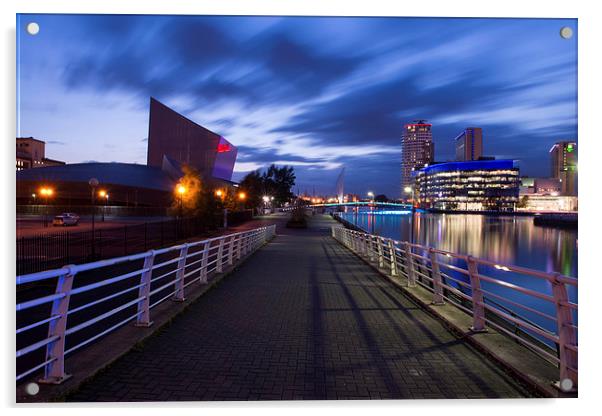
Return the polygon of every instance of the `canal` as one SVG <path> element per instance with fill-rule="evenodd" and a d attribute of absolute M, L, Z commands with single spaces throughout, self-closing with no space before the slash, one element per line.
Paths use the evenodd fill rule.
<path fill-rule="evenodd" d="M 493 261 L 500 264 L 520 266 L 541 271 L 554 272 L 577 278 L 578 250 L 577 229 L 534 226 L 532 216 L 498 216 L 490 215 L 431 213 L 417 210 L 413 215 L 410 211 L 394 211 L 363 209 L 354 212 L 352 207 L 347 212 L 341 213 L 341 217 L 373 234 L 404 241 L 409 241 L 451 252 L 468 255 Z M 490 270 L 484 271 L 491 277 L 551 295 L 551 284 L 543 280 L 500 270 Z M 554 316 L 555 312 L 554 306 L 543 300 L 522 295 L 512 290 L 505 290 L 496 285 L 490 288 L 497 294 L 501 294 L 523 304 Z M 556 332 L 555 322 L 549 320 L 507 304 L 508 308 L 548 330 Z M 570 301 L 577 303 L 577 288 L 568 287 Z M 457 276 L 465 281 L 466 276 Z"/>

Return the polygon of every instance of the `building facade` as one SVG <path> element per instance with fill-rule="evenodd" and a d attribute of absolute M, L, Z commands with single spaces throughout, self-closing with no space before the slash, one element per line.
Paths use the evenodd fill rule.
<path fill-rule="evenodd" d="M 431 131 L 432 125 L 423 120 L 415 120 L 413 123 L 405 124 L 402 136 L 402 159 L 401 168 L 402 172 L 401 187 L 401 193 L 402 197 L 408 197 L 404 191 L 405 187 L 414 187 L 414 181 L 413 172 L 433 163 L 434 159 L 434 145 L 432 141 L 432 133 Z"/>
<path fill-rule="evenodd" d="M 577 144 L 573 141 L 562 141 L 554 144 L 550 150 L 551 160 L 551 176 L 559 180 L 561 185 L 561 194 L 567 196 L 577 196 Z"/>
<path fill-rule="evenodd" d="M 467 161 L 478 160 L 482 157 L 483 153 L 482 133 L 482 129 L 477 127 L 470 127 L 467 128 L 455 138 L 455 145 L 456 161 Z"/>
<path fill-rule="evenodd" d="M 490 210 L 497 211 L 513 211 L 518 201 L 520 181 L 518 165 L 512 160 L 483 160 L 479 161 L 453 162 L 435 164 L 421 169 L 415 172 L 416 190 L 416 200 L 419 206 L 426 208 L 444 210 L 480 211 Z"/>
<path fill-rule="evenodd" d="M 578 198 L 573 196 L 559 196 L 536 194 L 526 195 L 521 196 L 518 206 L 518 210 L 522 211 L 537 212 L 573 212 L 578 210 Z"/>
<path fill-rule="evenodd" d="M 561 183 L 559 179 L 555 178 L 541 178 L 525 177 L 521 177 L 520 195 L 546 195 L 557 196 L 561 194 Z"/>
<path fill-rule="evenodd" d="M 64 165 L 66 162 L 46 158 L 45 153 L 45 142 L 41 140 L 30 137 L 24 138 L 16 138 L 16 169 L 17 171 L 25 169 L 43 167 Z"/>
<path fill-rule="evenodd" d="M 98 189 L 106 191 L 110 196 L 110 205 L 118 205 L 142 207 L 166 207 L 173 203 L 176 185 L 184 175 L 182 164 L 188 164 L 197 169 L 203 177 L 204 181 L 210 188 L 226 188 L 234 185 L 230 180 L 236 156 L 236 148 L 220 136 L 187 119 L 155 100 L 151 98 L 151 112 L 149 124 L 148 166 L 128 163 L 90 163 L 64 164 L 44 157 L 44 142 L 30 138 L 17 140 L 17 168 L 19 168 L 20 149 L 29 149 L 28 155 L 32 155 L 32 165 L 40 169 L 19 170 L 16 175 L 17 183 L 17 204 L 31 204 L 41 187 L 51 187 L 54 191 L 52 203 L 58 205 L 74 206 L 87 205 L 92 202 L 89 180 L 95 177 L 99 182 Z M 22 160 L 23 164 L 31 162 L 27 160 Z M 37 159 L 40 163 L 34 164 Z"/>
<path fill-rule="evenodd" d="M 198 170 L 205 179 L 216 178 L 230 181 L 237 154 L 237 148 L 221 136 L 197 124 L 151 97 L 150 102 L 149 128 L 147 162 L 147 166 L 162 168 L 166 157 L 180 164 L 186 164 Z"/>

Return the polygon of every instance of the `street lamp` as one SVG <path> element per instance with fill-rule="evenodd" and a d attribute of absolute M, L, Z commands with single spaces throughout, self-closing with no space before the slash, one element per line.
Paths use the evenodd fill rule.
<path fill-rule="evenodd" d="M 40 194 L 44 200 L 45 204 L 44 217 L 44 227 L 48 227 L 48 221 L 47 219 L 48 213 L 49 207 L 48 209 L 49 198 L 53 196 L 54 192 L 53 188 L 47 187 L 42 187 L 39 191 Z"/>
<path fill-rule="evenodd" d="M 410 243 L 414 243 L 414 225 L 415 221 L 414 216 L 415 218 L 414 195 L 414 188 L 410 186 L 406 186 L 403 191 L 407 194 L 411 194 L 412 207 L 411 208 L 411 220 L 410 239 Z"/>
<path fill-rule="evenodd" d="M 221 196 L 222 198 L 224 194 L 222 190 L 220 189 L 219 189 L 215 191 L 215 194 L 216 196 L 221 198 Z"/>
<path fill-rule="evenodd" d="M 101 190 L 98 192 L 98 196 L 103 199 L 104 199 L 104 202 L 102 214 L 102 220 L 100 221 L 104 222 L 105 220 L 105 214 L 106 206 L 108 198 L 108 194 L 105 190 Z"/>
<path fill-rule="evenodd" d="M 94 178 L 91 178 L 88 182 L 91 188 L 91 192 L 92 214 L 92 257 L 94 260 L 95 256 L 95 205 L 96 199 L 95 194 L 95 190 L 99 183 L 98 179 Z"/>
<path fill-rule="evenodd" d="M 182 184 L 178 184 L 176 189 L 179 197 L 180 212 L 180 216 L 183 216 L 183 208 L 182 204 L 183 200 L 183 197 L 187 190 L 185 186 Z"/>

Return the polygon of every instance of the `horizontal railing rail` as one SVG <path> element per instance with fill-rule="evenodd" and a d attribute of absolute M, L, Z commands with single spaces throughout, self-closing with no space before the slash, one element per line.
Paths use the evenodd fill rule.
<path fill-rule="evenodd" d="M 135 321 L 135 326 L 146 327 L 152 325 L 151 309 L 167 300 L 184 301 L 187 287 L 194 284 L 207 284 L 211 276 L 220 273 L 260 247 L 275 235 L 275 225 L 251 230 L 110 259 L 18 276 L 16 280 L 17 287 L 27 284 L 28 290 L 19 292 L 16 308 L 17 314 L 17 382 L 44 370 L 44 374 L 40 382 L 58 384 L 68 378 L 65 369 L 65 356 L 74 352 L 94 342 L 129 322 Z"/>
<path fill-rule="evenodd" d="M 410 287 L 419 285 L 432 292 L 432 305 L 441 305 L 448 302 L 472 316 L 472 332 L 485 332 L 488 326 L 510 337 L 559 367 L 559 382 L 568 378 L 576 388 L 578 375 L 577 320 L 578 304 L 569 300 L 568 287 L 577 288 L 577 279 L 557 273 L 549 273 L 512 265 L 503 265 L 491 261 L 383 237 L 344 227 L 332 227 L 332 236 L 343 245 L 370 263 L 382 270 L 393 279 Z M 543 280 L 550 293 L 532 289 L 521 283 L 527 279 Z M 510 272 L 520 277 L 511 282 L 490 275 L 491 271 Z M 526 313 L 551 322 L 554 330 L 547 329 L 524 316 Z M 547 308 L 537 308 L 528 300 L 535 299 L 545 302 Z"/>

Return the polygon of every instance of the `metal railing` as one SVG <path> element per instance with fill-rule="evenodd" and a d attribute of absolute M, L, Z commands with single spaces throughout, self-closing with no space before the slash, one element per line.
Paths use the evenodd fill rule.
<path fill-rule="evenodd" d="M 16 239 L 16 260 L 17 274 L 27 274 L 60 267 L 66 264 L 88 262 L 132 254 L 151 249 L 156 249 L 176 244 L 182 240 L 194 237 L 216 228 L 224 220 L 221 213 L 210 220 L 193 217 L 180 218 L 158 221 L 107 227 L 98 227 L 94 230 L 78 231 L 70 230 L 46 232 Z M 247 211 L 228 212 L 228 226 L 233 226 L 252 219 L 251 212 Z"/>
<path fill-rule="evenodd" d="M 21 298 L 16 305 L 17 317 L 17 382 L 44 369 L 44 375 L 40 382 L 59 384 L 69 377 L 65 372 L 65 356 L 74 352 L 94 342 L 127 323 L 135 320 L 136 326 L 147 327 L 152 325 L 151 310 L 166 300 L 184 301 L 187 287 L 194 284 L 207 284 L 212 273 L 222 273 L 225 267 L 233 265 L 243 257 L 253 252 L 275 235 L 275 225 L 251 230 L 112 259 L 71 266 L 16 277 L 16 287 L 25 286 L 34 293 L 26 297 L 27 290 L 20 291 Z M 43 287 L 49 288 L 49 293 L 43 293 Z"/>
<path fill-rule="evenodd" d="M 411 287 L 419 285 L 432 292 L 432 305 L 443 305 L 446 301 L 472 316 L 472 332 L 484 332 L 489 326 L 510 337 L 559 367 L 559 382 L 568 379 L 577 387 L 578 366 L 577 327 L 576 319 L 578 304 L 570 302 L 567 287 L 577 288 L 577 279 L 557 273 L 548 273 L 511 265 L 502 265 L 491 261 L 445 251 L 422 245 L 403 242 L 337 226 L 332 228 L 332 236 L 343 245 L 378 268 L 385 271 L 390 277 Z M 548 293 L 490 276 L 494 271 L 511 272 L 521 277 L 515 280 L 536 279 L 543 280 L 552 291 Z M 520 315 L 529 314 L 553 323 L 554 330 L 547 329 Z M 542 301 L 546 303 L 547 308 L 534 307 Z M 528 302 L 535 298 L 538 302 Z M 524 313 L 516 313 L 517 309 Z"/>

